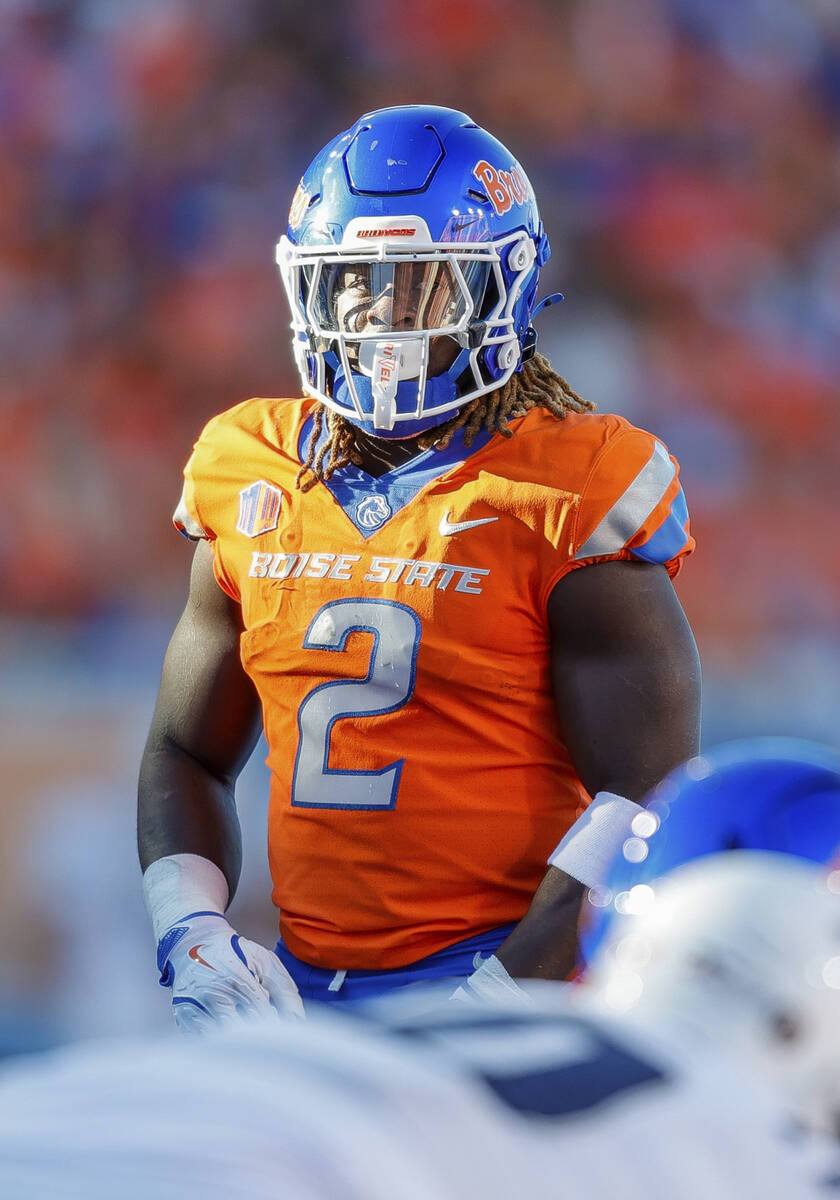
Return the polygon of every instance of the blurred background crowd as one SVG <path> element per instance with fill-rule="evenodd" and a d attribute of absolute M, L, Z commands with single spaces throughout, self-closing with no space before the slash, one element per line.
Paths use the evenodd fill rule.
<path fill-rule="evenodd" d="M 286 309 L 272 255 L 296 182 L 320 146 L 369 108 L 415 101 L 460 107 L 511 147 L 532 179 L 554 252 L 542 285 L 568 298 L 540 319 L 540 345 L 577 391 L 662 436 L 681 463 L 698 549 L 677 584 L 705 660 L 707 743 L 755 732 L 788 732 L 835 742 L 840 692 L 840 564 L 834 515 L 840 505 L 840 414 L 840 9 L 835 0 L 434 0 L 410 5 L 364 0 L 0 0 L 0 636 L 0 743 L 5 791 L 0 830 L 0 1004 L 36 1038 L 154 1025 L 169 1019 L 154 986 L 152 945 L 141 910 L 132 839 L 134 777 L 166 640 L 184 595 L 190 551 L 169 525 L 185 458 L 207 417 L 251 395 L 296 395 Z M 250 766 L 242 796 L 249 838 L 244 933 L 271 938 L 263 862 L 263 773 L 259 760 Z"/>

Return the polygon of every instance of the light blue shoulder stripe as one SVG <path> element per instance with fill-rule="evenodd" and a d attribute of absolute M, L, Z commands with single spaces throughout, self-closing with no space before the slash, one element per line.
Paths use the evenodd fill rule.
<path fill-rule="evenodd" d="M 681 552 L 690 538 L 685 529 L 688 519 L 688 510 L 683 491 L 680 489 L 673 501 L 669 515 L 663 523 L 646 542 L 639 546 L 633 547 L 631 553 L 637 558 L 647 562 L 664 564 Z"/>
<path fill-rule="evenodd" d="M 625 547 L 626 543 L 634 536 L 650 514 L 660 502 L 674 479 L 676 468 L 663 445 L 656 440 L 650 459 L 605 516 L 575 555 L 576 560 L 616 553 Z"/>

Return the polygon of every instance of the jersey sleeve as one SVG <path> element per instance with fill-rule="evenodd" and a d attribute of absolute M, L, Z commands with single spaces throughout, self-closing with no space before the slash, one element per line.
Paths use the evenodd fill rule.
<path fill-rule="evenodd" d="M 223 563 L 217 540 L 216 526 L 218 521 L 220 502 L 223 498 L 217 485 L 218 462 L 223 451 L 224 433 L 222 421 L 224 413 L 211 419 L 202 431 L 184 468 L 184 483 L 180 499 L 171 519 L 176 529 L 190 541 L 207 540 L 213 550 L 214 574 L 221 588 L 235 600 L 240 601 L 238 590 Z"/>
<path fill-rule="evenodd" d="M 207 534 L 195 514 L 193 491 L 191 481 L 185 480 L 180 499 L 173 513 L 172 518 L 173 523 L 178 532 L 191 541 L 197 541 L 207 539 Z"/>
<path fill-rule="evenodd" d="M 223 413 L 212 418 L 205 426 L 194 445 L 193 450 L 183 470 L 184 481 L 180 499 L 171 519 L 176 529 L 184 536 L 193 541 L 205 539 L 211 542 L 216 539 L 212 524 L 208 518 L 213 506 L 212 477 L 209 469 L 214 458 L 218 456 L 219 427 Z"/>
<path fill-rule="evenodd" d="M 685 558 L 696 546 L 690 531 L 688 508 L 679 479 L 679 466 L 664 444 L 647 432 L 626 426 L 608 440 L 595 459 L 585 481 L 573 519 L 570 559 L 555 571 L 552 585 L 571 570 L 596 561 L 635 560 L 664 565 L 672 578 L 678 573 Z"/>

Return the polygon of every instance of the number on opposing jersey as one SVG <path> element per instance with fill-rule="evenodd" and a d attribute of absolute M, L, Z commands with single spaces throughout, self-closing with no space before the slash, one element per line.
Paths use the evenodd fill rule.
<path fill-rule="evenodd" d="M 374 810 L 394 808 L 404 758 L 377 770 L 346 770 L 329 767 L 331 730 L 335 722 L 341 718 L 385 715 L 397 711 L 411 699 L 415 684 L 417 654 L 422 630 L 416 612 L 401 603 L 382 599 L 345 598 L 323 606 L 314 617 L 303 641 L 304 648 L 344 652 L 348 635 L 355 631 L 371 632 L 374 637 L 367 676 L 353 680 L 335 680 L 317 686 L 304 699 L 297 714 L 300 734 L 292 786 L 292 805 L 304 807 L 370 809 Z"/>

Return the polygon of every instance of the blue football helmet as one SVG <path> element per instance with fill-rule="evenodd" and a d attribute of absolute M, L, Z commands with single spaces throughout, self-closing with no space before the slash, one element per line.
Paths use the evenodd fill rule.
<path fill-rule="evenodd" d="M 727 743 L 682 765 L 670 774 L 653 790 L 644 811 L 634 818 L 631 834 L 613 865 L 605 887 L 591 889 L 581 919 L 581 945 L 584 959 L 589 962 L 603 939 L 614 914 L 630 912 L 637 900 L 643 902 L 652 883 L 679 865 L 716 852 L 734 849 L 773 851 L 824 864 L 831 862 L 840 850 L 840 752 L 803 740 L 773 737 L 760 737 Z"/>
<path fill-rule="evenodd" d="M 463 113 L 439 106 L 408 105 L 369 112 L 320 151 L 302 178 L 292 203 L 287 233 L 278 242 L 276 256 L 292 311 L 293 348 L 304 391 L 366 431 L 385 438 L 408 438 L 441 423 L 463 404 L 504 384 L 533 351 L 536 339 L 531 325 L 540 270 L 551 254 L 530 183 L 510 151 Z"/>

